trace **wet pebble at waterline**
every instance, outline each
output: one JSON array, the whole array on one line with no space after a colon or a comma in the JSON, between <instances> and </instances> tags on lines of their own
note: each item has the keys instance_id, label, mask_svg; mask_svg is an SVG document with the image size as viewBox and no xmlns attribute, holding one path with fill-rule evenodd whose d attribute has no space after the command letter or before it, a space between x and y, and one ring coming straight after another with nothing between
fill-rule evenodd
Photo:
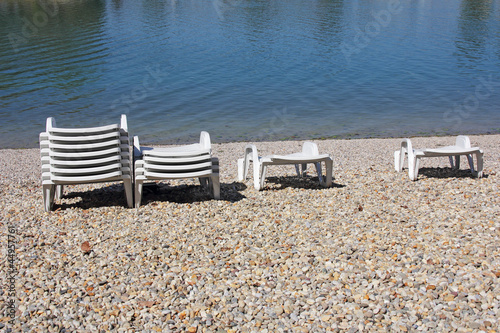
<instances>
[{"instance_id":1,"label":"wet pebble at waterline","mask_svg":"<svg viewBox=\"0 0 500 333\"><path fill-rule=\"evenodd\" d=\"M471 136L471 142L485 150L485 178L473 179L467 170L454 171L448 168L446 159L423 159L420 179L412 183L406 174L393 171L393 153L400 140L346 140L318 141L320 152L331 153L334 160L334 187L326 189L320 188L311 166L309 178L295 178L293 167L270 167L264 191L256 192L250 179L241 183L236 181L236 157L242 155L244 143L213 145L213 152L221 161L222 200L216 201L193 180L163 183L145 190L143 204L138 210L126 208L122 185L104 184L69 186L54 212L44 213L42 204L38 150L3 150L0 168L2 223L15 226L17 233L16 317L13 331L73 331L228 332L295 332L360 331L497 332L499 327L500 296L500 200L497 171L500 166L499 136ZM258 143L262 154L294 152L300 148L301 142ZM414 146L448 145L454 138L414 138ZM4 292L0 297L5 302L9 296ZM1 322L8 327L7 317Z\"/></svg>"}]
</instances>

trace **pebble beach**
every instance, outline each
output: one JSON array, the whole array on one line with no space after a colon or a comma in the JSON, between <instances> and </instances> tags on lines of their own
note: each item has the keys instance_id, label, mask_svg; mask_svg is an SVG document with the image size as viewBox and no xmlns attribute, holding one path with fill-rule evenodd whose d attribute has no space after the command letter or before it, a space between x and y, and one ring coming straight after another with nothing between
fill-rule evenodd
<instances>
[{"instance_id":1,"label":"pebble beach","mask_svg":"<svg viewBox=\"0 0 500 333\"><path fill-rule=\"evenodd\" d=\"M0 216L2 244L1 307L0 328L14 332L434 332L500 332L500 135L470 136L471 144L484 150L484 178L472 178L464 157L460 170L451 170L447 158L422 159L418 181L410 181L406 168L401 174L394 170L393 154L401 139L317 140L320 153L329 153L333 159L333 187L322 188L311 165L307 177L298 179L293 166L269 166L264 190L256 191L250 178L242 182L237 181L237 158L242 156L246 142L212 144L213 154L220 159L221 200L215 200L193 179L155 183L145 188L140 209L127 208L123 187L120 183L67 186L53 213L44 213L41 185L40 149L0 150ZM260 155L293 153L301 150L302 141L256 142ZM454 144L455 137L412 137L414 148L430 148ZM15 245L15 273L8 275L7 243ZM7 303L15 299L15 319L7 315ZM15 296L6 289L10 280L15 282Z\"/></svg>"}]
</instances>

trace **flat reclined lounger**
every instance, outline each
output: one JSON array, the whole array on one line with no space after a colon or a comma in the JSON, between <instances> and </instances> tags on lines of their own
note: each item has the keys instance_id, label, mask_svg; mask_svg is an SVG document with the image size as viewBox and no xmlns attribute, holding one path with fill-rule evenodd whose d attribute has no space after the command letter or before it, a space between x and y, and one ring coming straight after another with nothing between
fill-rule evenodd
<instances>
[{"instance_id":1,"label":"flat reclined lounger","mask_svg":"<svg viewBox=\"0 0 500 333\"><path fill-rule=\"evenodd\" d=\"M471 147L469 137L461 135L456 137L456 144L453 146L449 146L432 149L413 149L412 144L410 139L403 139L399 150L395 151L394 155L395 161L395 171L402 172L404 161L406 154L408 157L408 166L409 178L414 181L417 180L419 167L419 159L426 157L437 157L448 156L452 168L459 169L460 167L460 156L463 155L467 156L467 157L472 175L476 177L481 178L483 174L483 151L477 147ZM477 169L475 171L472 154L476 156L477 165ZM455 157L455 162L452 158Z\"/></svg>"},{"instance_id":2,"label":"flat reclined lounger","mask_svg":"<svg viewBox=\"0 0 500 333\"><path fill-rule=\"evenodd\" d=\"M332 167L333 163L329 154L319 154L317 144L310 142L304 142L302 152L285 155L274 155L259 157L256 146L252 144L246 146L244 158L238 159L238 181L246 179L248 172L250 162L253 162L254 184L255 189L259 190L263 188L268 165L279 165L294 164L299 177L305 175L308 163L314 163L317 171L321 186L330 187L332 184ZM323 179L321 168L321 162L325 163L326 170L325 175L325 179ZM299 165L302 165L302 172L299 171Z\"/></svg>"}]
</instances>

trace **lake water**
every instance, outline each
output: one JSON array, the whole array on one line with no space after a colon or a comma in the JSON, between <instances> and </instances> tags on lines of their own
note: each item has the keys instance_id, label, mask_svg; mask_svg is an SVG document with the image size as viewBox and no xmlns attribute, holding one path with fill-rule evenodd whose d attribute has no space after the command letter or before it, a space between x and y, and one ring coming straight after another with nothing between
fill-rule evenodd
<instances>
[{"instance_id":1,"label":"lake water","mask_svg":"<svg viewBox=\"0 0 500 333\"><path fill-rule=\"evenodd\" d=\"M380 137L468 133L500 133L500 0L241 0L87 0L60 1L54 0L2 0L0 4L0 148L38 147L38 133L44 130L46 117L55 117L59 126L95 126L118 122L121 113L127 114L131 134L140 136L142 143L178 143L197 140L200 130L208 130L214 142L293 139Z\"/></svg>"}]
</instances>

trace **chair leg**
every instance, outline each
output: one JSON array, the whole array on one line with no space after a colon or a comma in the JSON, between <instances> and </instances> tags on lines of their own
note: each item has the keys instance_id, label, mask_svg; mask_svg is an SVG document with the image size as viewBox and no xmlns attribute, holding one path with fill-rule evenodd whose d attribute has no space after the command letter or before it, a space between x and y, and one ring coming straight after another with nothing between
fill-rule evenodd
<instances>
[{"instance_id":1,"label":"chair leg","mask_svg":"<svg viewBox=\"0 0 500 333\"><path fill-rule=\"evenodd\" d=\"M63 185L56 185L55 190L55 200L60 200L62 197L63 189Z\"/></svg>"},{"instance_id":2,"label":"chair leg","mask_svg":"<svg viewBox=\"0 0 500 333\"><path fill-rule=\"evenodd\" d=\"M142 200L143 188L143 180L137 180L136 178L135 185L135 208L139 209Z\"/></svg>"},{"instance_id":3,"label":"chair leg","mask_svg":"<svg viewBox=\"0 0 500 333\"><path fill-rule=\"evenodd\" d=\"M264 185L264 183L267 171L267 166L266 164L262 164L261 169L260 180L258 176L255 179L255 188L258 190L263 189Z\"/></svg>"},{"instance_id":4,"label":"chair leg","mask_svg":"<svg viewBox=\"0 0 500 333\"><path fill-rule=\"evenodd\" d=\"M394 167L396 172L399 172L400 166L400 152L399 150L394 152Z\"/></svg>"},{"instance_id":5,"label":"chair leg","mask_svg":"<svg viewBox=\"0 0 500 333\"><path fill-rule=\"evenodd\" d=\"M448 156L451 168L455 169L455 163L453 157L454 156Z\"/></svg>"},{"instance_id":6,"label":"chair leg","mask_svg":"<svg viewBox=\"0 0 500 333\"><path fill-rule=\"evenodd\" d=\"M325 174L326 182L325 180L325 185L326 187L330 187L332 186L333 170L333 161L330 159L329 159L325 161L325 169L326 169Z\"/></svg>"},{"instance_id":7,"label":"chair leg","mask_svg":"<svg viewBox=\"0 0 500 333\"><path fill-rule=\"evenodd\" d=\"M209 181L208 179L204 177L200 177L199 180L201 187L206 189L207 187L208 189L209 183L208 185Z\"/></svg>"},{"instance_id":8,"label":"chair leg","mask_svg":"<svg viewBox=\"0 0 500 333\"><path fill-rule=\"evenodd\" d=\"M55 185L54 185L48 184L50 185L43 185L42 187L43 191L44 207L46 212L50 212L52 209L54 201L55 191Z\"/></svg>"},{"instance_id":9,"label":"chair leg","mask_svg":"<svg viewBox=\"0 0 500 333\"><path fill-rule=\"evenodd\" d=\"M301 173L300 177L305 177L307 174L307 163L303 163L301 166Z\"/></svg>"},{"instance_id":10,"label":"chair leg","mask_svg":"<svg viewBox=\"0 0 500 333\"><path fill-rule=\"evenodd\" d=\"M419 166L419 158L415 156L410 157L410 155L408 160L409 172L409 178L413 181L417 180L418 176Z\"/></svg>"},{"instance_id":11,"label":"chair leg","mask_svg":"<svg viewBox=\"0 0 500 333\"><path fill-rule=\"evenodd\" d=\"M477 176L478 178L482 178L483 174L483 154L482 152L480 153L476 153L477 167Z\"/></svg>"},{"instance_id":12,"label":"chair leg","mask_svg":"<svg viewBox=\"0 0 500 333\"><path fill-rule=\"evenodd\" d=\"M254 164L254 170L255 168L255 163L258 163L258 158L257 154L256 149L255 147L251 148L247 147L245 151L245 153L244 158L242 158L238 159L237 163L238 169L238 180L241 181L245 180L248 174L249 165L251 159Z\"/></svg>"},{"instance_id":13,"label":"chair leg","mask_svg":"<svg viewBox=\"0 0 500 333\"><path fill-rule=\"evenodd\" d=\"M398 150L394 152L394 159L395 165L394 163L395 169L395 171L400 172L402 171L404 163L404 159L406 154L401 152L401 150Z\"/></svg>"},{"instance_id":14,"label":"chair leg","mask_svg":"<svg viewBox=\"0 0 500 333\"><path fill-rule=\"evenodd\" d=\"M456 155L455 158L455 169L460 169L460 155Z\"/></svg>"},{"instance_id":15,"label":"chair leg","mask_svg":"<svg viewBox=\"0 0 500 333\"><path fill-rule=\"evenodd\" d=\"M317 172L320 185L325 186L325 182L323 178L322 173L321 162L316 162L318 163L315 163L316 170Z\"/></svg>"},{"instance_id":16,"label":"chair leg","mask_svg":"<svg viewBox=\"0 0 500 333\"><path fill-rule=\"evenodd\" d=\"M474 166L473 156L470 154L468 155L466 155L470 169L472 174L474 175L476 174Z\"/></svg>"},{"instance_id":17,"label":"chair leg","mask_svg":"<svg viewBox=\"0 0 500 333\"><path fill-rule=\"evenodd\" d=\"M301 177L300 167L299 164L295 164L294 167L295 165L295 169L298 177Z\"/></svg>"},{"instance_id":18,"label":"chair leg","mask_svg":"<svg viewBox=\"0 0 500 333\"><path fill-rule=\"evenodd\" d=\"M244 158L239 158L237 162L238 174L238 181L243 181L245 178L245 171Z\"/></svg>"},{"instance_id":19,"label":"chair leg","mask_svg":"<svg viewBox=\"0 0 500 333\"><path fill-rule=\"evenodd\" d=\"M128 178L122 180L124 185L127 203L127 206L130 208L134 207L133 206L133 188L132 181L130 178L126 179Z\"/></svg>"},{"instance_id":20,"label":"chair leg","mask_svg":"<svg viewBox=\"0 0 500 333\"><path fill-rule=\"evenodd\" d=\"M264 178L262 178L261 170L262 168L262 172L265 173L265 165L259 163L254 161L253 164L253 169L254 187L257 191L258 190L262 189L264 180Z\"/></svg>"},{"instance_id":21,"label":"chair leg","mask_svg":"<svg viewBox=\"0 0 500 333\"><path fill-rule=\"evenodd\" d=\"M212 188L213 198L216 200L220 200L220 182L219 173L213 173L210 177L209 183L210 182L212 186Z\"/></svg>"},{"instance_id":22,"label":"chair leg","mask_svg":"<svg viewBox=\"0 0 500 333\"><path fill-rule=\"evenodd\" d=\"M247 178L250 161L246 155L245 158L242 158L238 159L237 163L238 171L238 181L242 181L246 179Z\"/></svg>"}]
</instances>

